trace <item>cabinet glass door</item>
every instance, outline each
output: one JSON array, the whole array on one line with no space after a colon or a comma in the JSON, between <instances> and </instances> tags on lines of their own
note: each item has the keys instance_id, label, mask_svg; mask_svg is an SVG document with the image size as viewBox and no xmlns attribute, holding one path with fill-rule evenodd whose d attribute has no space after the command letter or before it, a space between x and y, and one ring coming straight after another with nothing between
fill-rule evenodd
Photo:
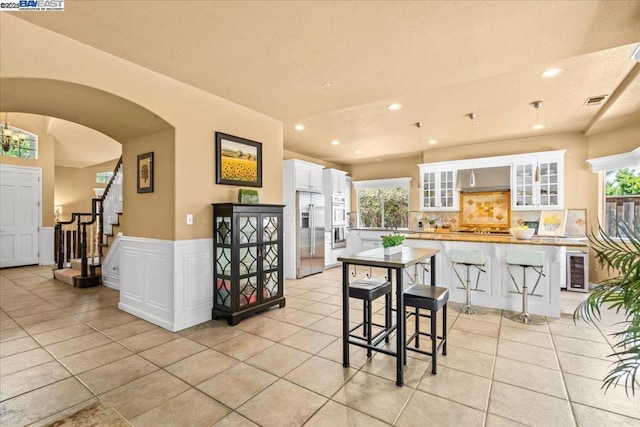
<instances>
[{"instance_id":1,"label":"cabinet glass door","mask_svg":"<svg viewBox=\"0 0 640 427\"><path fill-rule=\"evenodd\" d=\"M439 207L444 208L449 208L453 207L454 203L454 190L455 186L454 173L453 171L441 171L440 174L440 192Z\"/></svg>"},{"instance_id":2,"label":"cabinet glass door","mask_svg":"<svg viewBox=\"0 0 640 427\"><path fill-rule=\"evenodd\" d=\"M259 229L258 231L259 217L256 215L240 215L238 218L238 237L240 245L238 254L239 282L239 303L240 307L253 304L259 302L258 293L258 257Z\"/></svg>"},{"instance_id":3,"label":"cabinet glass door","mask_svg":"<svg viewBox=\"0 0 640 427\"><path fill-rule=\"evenodd\" d=\"M558 162L544 162L539 164L540 172L540 196L539 205L545 207L554 207L559 205L559 195L558 191L559 187L559 179Z\"/></svg>"},{"instance_id":4,"label":"cabinet glass door","mask_svg":"<svg viewBox=\"0 0 640 427\"><path fill-rule=\"evenodd\" d=\"M264 215L262 221L262 265L263 285L262 298L266 299L277 296L280 290L279 286L278 253L279 220L278 216L272 216Z\"/></svg>"},{"instance_id":5,"label":"cabinet glass door","mask_svg":"<svg viewBox=\"0 0 640 427\"><path fill-rule=\"evenodd\" d=\"M534 206L534 172L532 164L520 164L515 166L515 180L514 184L515 190L515 204L517 207Z\"/></svg>"},{"instance_id":6,"label":"cabinet glass door","mask_svg":"<svg viewBox=\"0 0 640 427\"><path fill-rule=\"evenodd\" d=\"M436 172L425 172L422 177L423 183L422 181L423 195L422 202L424 208L433 208L437 207L436 202Z\"/></svg>"},{"instance_id":7,"label":"cabinet glass door","mask_svg":"<svg viewBox=\"0 0 640 427\"><path fill-rule=\"evenodd\" d=\"M215 237L217 246L215 257L215 267L217 277L215 287L215 304L224 307L231 308L231 258L231 250L232 237L231 228L232 222L230 217L215 217Z\"/></svg>"}]
</instances>

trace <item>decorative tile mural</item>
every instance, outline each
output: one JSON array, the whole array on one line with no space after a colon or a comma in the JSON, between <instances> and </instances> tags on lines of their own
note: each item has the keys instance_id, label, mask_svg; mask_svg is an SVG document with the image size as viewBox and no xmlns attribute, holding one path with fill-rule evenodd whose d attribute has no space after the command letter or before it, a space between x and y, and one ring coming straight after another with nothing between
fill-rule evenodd
<instances>
[{"instance_id":1,"label":"decorative tile mural","mask_svg":"<svg viewBox=\"0 0 640 427\"><path fill-rule=\"evenodd\" d=\"M495 192L484 192L462 193L460 203L461 208L460 217L460 227L478 228L507 229L510 225L510 199L509 192L493 191Z\"/></svg>"}]
</instances>

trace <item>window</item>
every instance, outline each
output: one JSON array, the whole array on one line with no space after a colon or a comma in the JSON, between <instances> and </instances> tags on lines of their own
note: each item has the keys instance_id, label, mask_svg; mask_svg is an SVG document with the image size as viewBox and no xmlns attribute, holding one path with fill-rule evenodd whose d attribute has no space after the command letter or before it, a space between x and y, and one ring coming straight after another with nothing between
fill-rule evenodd
<instances>
[{"instance_id":1,"label":"window","mask_svg":"<svg viewBox=\"0 0 640 427\"><path fill-rule=\"evenodd\" d=\"M620 237L618 224L622 222L626 223L632 231L640 232L640 147L630 152L588 160L593 172L598 172L602 174L601 196L603 201L601 205L602 209L599 215L600 224L606 234L612 237Z\"/></svg>"},{"instance_id":2,"label":"window","mask_svg":"<svg viewBox=\"0 0 640 427\"><path fill-rule=\"evenodd\" d=\"M100 172L96 174L96 183L100 183L107 184L111 179L113 175L113 172Z\"/></svg>"},{"instance_id":3,"label":"window","mask_svg":"<svg viewBox=\"0 0 640 427\"><path fill-rule=\"evenodd\" d=\"M365 228L390 227L395 228L408 228L409 201L409 194L411 178L399 178L395 179L389 179L365 181L356 181L353 184L357 192L358 208L358 226Z\"/></svg>"},{"instance_id":4,"label":"window","mask_svg":"<svg viewBox=\"0 0 640 427\"><path fill-rule=\"evenodd\" d=\"M0 150L1 155L11 157L37 159L37 143L38 139L37 135L25 131L21 129L10 126L8 126L8 130L2 129L3 141L2 150ZM4 139L6 134L10 135L10 141L6 146L4 143Z\"/></svg>"}]
</instances>

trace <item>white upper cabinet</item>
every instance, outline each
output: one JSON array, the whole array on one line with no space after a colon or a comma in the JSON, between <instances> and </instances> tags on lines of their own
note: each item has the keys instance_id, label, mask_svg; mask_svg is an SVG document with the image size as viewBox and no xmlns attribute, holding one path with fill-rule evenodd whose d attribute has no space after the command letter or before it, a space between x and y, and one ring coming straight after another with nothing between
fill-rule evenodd
<instances>
[{"instance_id":1,"label":"white upper cabinet","mask_svg":"<svg viewBox=\"0 0 640 427\"><path fill-rule=\"evenodd\" d=\"M432 167L426 166L420 166L420 206L421 210L459 210L459 192L455 190L457 169L451 167L443 166Z\"/></svg>"},{"instance_id":2,"label":"white upper cabinet","mask_svg":"<svg viewBox=\"0 0 640 427\"><path fill-rule=\"evenodd\" d=\"M536 154L523 156L512 164L512 193L511 198L513 210L550 209L564 209L564 150L559 151Z\"/></svg>"},{"instance_id":3,"label":"white upper cabinet","mask_svg":"<svg viewBox=\"0 0 640 427\"><path fill-rule=\"evenodd\" d=\"M318 192L323 192L323 166L299 160L293 160L293 165L295 172L295 187L297 190Z\"/></svg>"},{"instance_id":4,"label":"white upper cabinet","mask_svg":"<svg viewBox=\"0 0 640 427\"><path fill-rule=\"evenodd\" d=\"M337 196L346 197L346 172L340 170L327 168L323 170L324 178L324 185L325 193L330 195Z\"/></svg>"}]
</instances>

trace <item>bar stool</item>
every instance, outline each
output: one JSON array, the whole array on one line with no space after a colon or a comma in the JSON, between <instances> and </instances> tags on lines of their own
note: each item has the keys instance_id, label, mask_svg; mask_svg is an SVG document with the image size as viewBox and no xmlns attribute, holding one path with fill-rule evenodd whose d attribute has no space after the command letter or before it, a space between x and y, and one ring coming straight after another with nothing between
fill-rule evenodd
<instances>
[{"instance_id":1,"label":"bar stool","mask_svg":"<svg viewBox=\"0 0 640 427\"><path fill-rule=\"evenodd\" d=\"M454 304L452 308L457 311L466 314L484 315L488 311L482 307L472 306L470 302L471 296L471 291L484 292L484 290L478 289L480 275L484 270L485 261L481 252L477 250L469 250L451 249L450 256L453 270L462 285L459 289L466 289L466 304ZM475 267L478 271L474 289L471 289L470 268ZM466 275L464 281L456 269L456 265L462 265L466 267Z\"/></svg>"},{"instance_id":2,"label":"bar stool","mask_svg":"<svg viewBox=\"0 0 640 427\"><path fill-rule=\"evenodd\" d=\"M391 306L391 297L392 287L391 282L385 279L363 278L349 284L349 297L363 300L363 321L349 330L349 336L360 339L366 339L368 345L377 345L379 341L376 341L376 338L391 328ZM385 296L385 324L383 325L372 322L372 302L381 296ZM361 327L363 328L362 336L351 334L356 330ZM372 326L383 328L376 334L372 335ZM371 349L367 349L367 357L371 357L372 353ZM385 338L387 343L389 340L388 334Z\"/></svg>"},{"instance_id":3,"label":"bar stool","mask_svg":"<svg viewBox=\"0 0 640 427\"><path fill-rule=\"evenodd\" d=\"M528 313L528 295L542 296L538 294L535 294L535 290L544 274L543 272L544 258L544 252L540 251L521 251L511 250L505 252L505 260L509 274L517 291L511 291L511 293L522 294L522 311L519 313L505 312L504 316L509 319L518 322L528 324L542 324L546 323L546 319L541 316L533 315ZM531 268L537 275L537 281L529 294L526 278L527 268ZM522 288L519 287L512 273L511 268L516 266L522 267Z\"/></svg>"},{"instance_id":4,"label":"bar stool","mask_svg":"<svg viewBox=\"0 0 640 427\"><path fill-rule=\"evenodd\" d=\"M404 290L403 295L405 307L411 307L415 308L415 312L409 313L405 318L405 322L410 316L415 316L415 330L409 339L405 339L406 349L431 356L432 366L432 374L436 374L438 349L442 346L442 355L446 357L447 323L447 306L449 294L449 290L445 288L432 285L414 284ZM420 349L420 335L429 337L431 341L431 352ZM430 333L420 331L420 317L426 317L430 318ZM443 307L442 336L437 336L437 312ZM421 314L420 309L429 310L429 315ZM410 345L415 339L415 347ZM406 353L404 362L406 365Z\"/></svg>"}]
</instances>

